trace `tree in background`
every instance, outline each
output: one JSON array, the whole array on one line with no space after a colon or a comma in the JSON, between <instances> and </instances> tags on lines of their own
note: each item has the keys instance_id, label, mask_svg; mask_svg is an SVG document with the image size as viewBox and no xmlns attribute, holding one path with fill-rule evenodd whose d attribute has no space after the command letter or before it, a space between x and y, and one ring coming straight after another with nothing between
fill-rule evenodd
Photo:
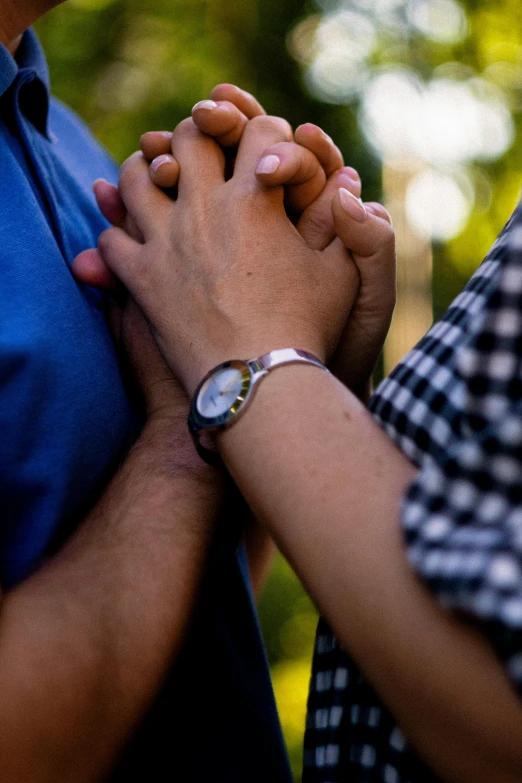
<instances>
[{"instance_id":1,"label":"tree in background","mask_svg":"<svg viewBox=\"0 0 522 783\"><path fill-rule=\"evenodd\" d=\"M347 162L360 170L366 200L385 199L394 219L399 239L399 302L387 354L389 365L402 354L429 324L433 312L439 315L480 262L517 201L522 167L521 122L522 94L522 7L517 0L273 0L155 0L147 4L137 0L69 0L39 22L38 30L48 55L54 92L82 115L119 162L137 148L139 137L145 130L173 128L217 82L231 81L255 93L270 113L283 115L295 126L308 120L317 123L339 143ZM260 610L282 720L296 779L300 773L305 707L316 618L313 608L286 564L279 559L261 601Z\"/></svg>"}]
</instances>

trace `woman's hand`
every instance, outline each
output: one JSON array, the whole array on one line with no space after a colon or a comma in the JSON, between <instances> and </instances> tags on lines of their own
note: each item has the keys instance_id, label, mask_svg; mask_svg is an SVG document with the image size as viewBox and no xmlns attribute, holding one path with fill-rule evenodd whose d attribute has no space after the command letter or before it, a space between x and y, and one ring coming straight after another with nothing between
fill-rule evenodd
<instances>
[{"instance_id":1,"label":"woman's hand","mask_svg":"<svg viewBox=\"0 0 522 783\"><path fill-rule=\"evenodd\" d=\"M343 169L348 189L360 189L360 182L357 172L349 167L345 167L342 154L331 138L313 123L307 123L296 128L292 142L277 143L263 151L262 156L256 169L256 177L267 187L285 186L285 205L287 212L297 220L322 192L328 176ZM220 84L211 91L211 100L201 101L194 106L192 115L195 125L204 133L215 139L225 152L228 170L232 171L237 149L249 121L256 117L265 116L266 112L253 96L232 84ZM141 138L141 150L151 163L151 179L161 188L173 188L177 183L179 166L172 154L171 146L172 134L168 132L149 132ZM322 230L321 220L319 215L318 228Z\"/></svg>"},{"instance_id":2,"label":"woman's hand","mask_svg":"<svg viewBox=\"0 0 522 783\"><path fill-rule=\"evenodd\" d=\"M364 204L364 211L349 195L361 197L361 181L355 169L344 165L342 155L331 139L318 126L308 123L295 130L294 144L275 144L263 152L263 159L268 165L258 165L255 176L267 187L285 186L285 206L307 244L314 249L323 250L337 235L351 254L360 273L360 290L349 316L339 345L330 363L330 369L364 401L369 397L372 375L388 331L395 303L395 241L390 216L381 204L372 202ZM200 130L216 139L221 146L233 149L238 145L249 121L266 113L254 97L233 85L223 84L215 87L209 100L195 104L192 115L195 123ZM179 166L171 151L172 134L167 132L144 134L141 141L142 151L151 164L151 180L160 187L173 188L177 183ZM276 168L270 172L261 171L275 164ZM349 193L339 193L341 188Z\"/></svg>"},{"instance_id":3,"label":"woman's hand","mask_svg":"<svg viewBox=\"0 0 522 783\"><path fill-rule=\"evenodd\" d=\"M361 196L361 182L357 172L343 163L342 155L331 139L318 126L308 123L296 129L293 142L276 143L265 150L256 170L256 177L267 187L285 186L285 207L307 244L312 248L322 250L338 235L351 253L360 273L361 285L358 297L349 317L339 346L330 364L332 371L362 399L368 399L372 374L387 333L395 301L395 267L394 236L388 214L380 204L364 204L366 212L349 195ZM266 114L254 97L233 85L223 84L214 88L210 100L200 102L193 108L193 119L199 129L217 140L225 150L229 166L249 120ZM172 132L148 132L141 138L141 150L150 163L150 177L155 184L174 193L179 175L179 165L172 153ZM87 284L104 287L115 287L117 280L97 254L89 252L75 260L75 273ZM117 188L98 181L95 191L100 209L113 225L122 225L126 212ZM339 194L340 187L349 193Z\"/></svg>"},{"instance_id":4,"label":"woman's hand","mask_svg":"<svg viewBox=\"0 0 522 783\"><path fill-rule=\"evenodd\" d=\"M131 157L122 168L120 192L127 209L144 239L142 244L115 227L100 236L99 250L108 265L136 298L150 322L157 341L170 366L190 392L213 365L231 358L248 358L279 347L295 346L306 349L325 359L332 354L358 290L358 271L338 238L321 251L309 248L285 214L282 188L266 189L256 179L255 171L263 151L272 144L292 141L291 129L283 120L257 116L246 126L231 179L225 180L225 158L219 147L197 129L191 119L180 124L172 137L172 150L181 170L176 202L153 186L146 161L140 153Z\"/></svg>"}]
</instances>

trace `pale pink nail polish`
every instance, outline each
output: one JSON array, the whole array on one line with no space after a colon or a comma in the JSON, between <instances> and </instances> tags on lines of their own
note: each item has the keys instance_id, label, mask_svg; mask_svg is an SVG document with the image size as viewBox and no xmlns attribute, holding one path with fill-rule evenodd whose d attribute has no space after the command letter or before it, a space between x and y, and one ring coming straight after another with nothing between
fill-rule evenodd
<instances>
[{"instance_id":1,"label":"pale pink nail polish","mask_svg":"<svg viewBox=\"0 0 522 783\"><path fill-rule=\"evenodd\" d=\"M160 167L166 163L172 162L172 157L167 154L165 154L157 157L151 162L150 167L155 173Z\"/></svg>"},{"instance_id":2,"label":"pale pink nail polish","mask_svg":"<svg viewBox=\"0 0 522 783\"><path fill-rule=\"evenodd\" d=\"M281 164L281 160L277 156L273 155L269 155L262 158L259 163L256 169L256 174L270 174L275 173Z\"/></svg>"},{"instance_id":3,"label":"pale pink nail polish","mask_svg":"<svg viewBox=\"0 0 522 783\"><path fill-rule=\"evenodd\" d=\"M204 100L199 102L194 105L192 111L199 109L212 110L218 107L218 105L215 101L209 100Z\"/></svg>"},{"instance_id":4,"label":"pale pink nail polish","mask_svg":"<svg viewBox=\"0 0 522 783\"><path fill-rule=\"evenodd\" d=\"M340 188L339 193L341 204L344 210L355 220L360 223L366 222L367 214L366 209L359 199L348 190L344 188Z\"/></svg>"}]
</instances>

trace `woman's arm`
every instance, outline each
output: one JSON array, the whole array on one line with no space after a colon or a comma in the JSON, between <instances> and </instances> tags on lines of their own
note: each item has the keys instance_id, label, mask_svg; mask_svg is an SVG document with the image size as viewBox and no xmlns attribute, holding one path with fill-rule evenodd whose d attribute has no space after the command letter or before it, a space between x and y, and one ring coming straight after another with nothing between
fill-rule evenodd
<instances>
[{"instance_id":1,"label":"woman's arm","mask_svg":"<svg viewBox=\"0 0 522 783\"><path fill-rule=\"evenodd\" d=\"M278 369L265 378L250 409L236 425L218 437L218 447L246 499L288 556L343 645L351 652L419 752L442 778L453 783L514 783L522 780L522 710L498 660L482 636L441 609L409 568L399 528L400 503L415 471L350 392L319 368L291 366ZM344 245L336 238L323 251L308 248L284 214L282 192L262 190L255 178L255 167L264 148L291 135L282 121L256 117L246 128L232 179L225 181L223 157L216 145L185 121L173 135L173 150L180 164L181 176L177 202L172 202L152 186L144 160L132 157L123 168L121 187L125 204L142 228L144 243L135 243L116 227L101 235L100 250L107 263L134 294L150 320L159 345L190 395L210 367L232 358L248 359L281 347L303 348L325 359L334 351L364 275L369 279L393 258L389 224L378 215L365 212L348 194L352 217ZM332 215L337 221L342 209L342 193L335 195Z\"/></svg>"},{"instance_id":2,"label":"woman's arm","mask_svg":"<svg viewBox=\"0 0 522 783\"><path fill-rule=\"evenodd\" d=\"M233 427L219 435L219 448L231 473L257 516L263 520L303 581L320 611L328 620L340 642L351 653L419 753L443 780L459 783L517 783L522 780L522 707L487 642L470 626L440 609L407 563L399 522L401 499L416 470L394 446L355 397L331 376L313 367L291 365L272 372L263 381L250 408Z\"/></svg>"}]
</instances>

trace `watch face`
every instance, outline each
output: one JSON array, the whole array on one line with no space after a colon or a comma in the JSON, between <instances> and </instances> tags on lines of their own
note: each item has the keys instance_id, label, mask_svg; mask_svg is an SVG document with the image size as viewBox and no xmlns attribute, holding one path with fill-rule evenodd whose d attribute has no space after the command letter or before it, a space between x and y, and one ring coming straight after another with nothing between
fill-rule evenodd
<instances>
[{"instance_id":1,"label":"watch face","mask_svg":"<svg viewBox=\"0 0 522 783\"><path fill-rule=\"evenodd\" d=\"M217 370L204 382L197 396L197 409L199 414L207 419L214 419L229 413L234 413L241 405L250 385L250 373L247 367L241 363L230 363L230 365Z\"/></svg>"}]
</instances>

